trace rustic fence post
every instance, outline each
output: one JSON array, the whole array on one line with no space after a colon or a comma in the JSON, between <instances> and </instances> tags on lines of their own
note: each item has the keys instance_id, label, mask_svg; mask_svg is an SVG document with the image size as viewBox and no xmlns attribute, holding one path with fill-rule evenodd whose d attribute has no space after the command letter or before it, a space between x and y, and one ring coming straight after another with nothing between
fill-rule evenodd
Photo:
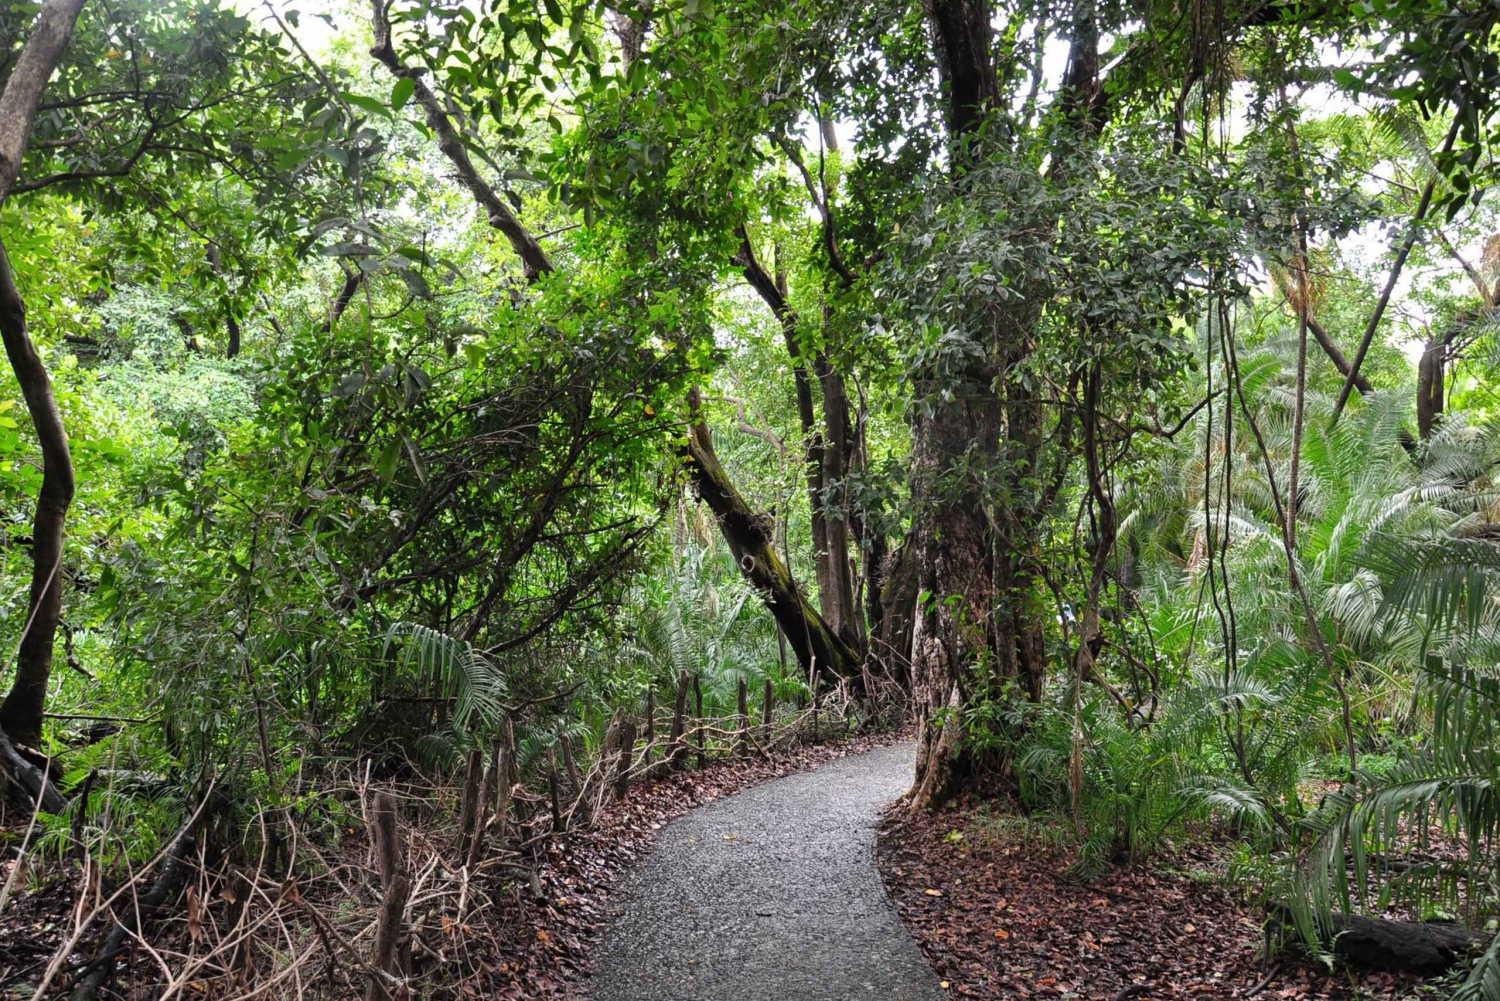
<instances>
[{"instance_id":1,"label":"rustic fence post","mask_svg":"<svg viewBox=\"0 0 1500 1001\"><path fill-rule=\"evenodd\" d=\"M703 728L703 699L701 685L701 674L695 674L693 678L693 686L695 697L695 718L699 724L697 744L697 768L702 771L706 766L706 751L707 737L706 732Z\"/></svg>"},{"instance_id":2,"label":"rustic fence post","mask_svg":"<svg viewBox=\"0 0 1500 1001\"><path fill-rule=\"evenodd\" d=\"M811 709L812 743L817 743L819 739L819 694L818 687L821 673L815 668L811 676Z\"/></svg>"},{"instance_id":3,"label":"rustic fence post","mask_svg":"<svg viewBox=\"0 0 1500 1001\"><path fill-rule=\"evenodd\" d=\"M377 922L371 965L380 972L394 978L398 968L398 957L405 909L410 890L408 878L403 872L395 800L388 792L379 792L374 801L377 852L384 891ZM387 1001L393 996L384 979L371 976L367 1001Z\"/></svg>"},{"instance_id":4,"label":"rustic fence post","mask_svg":"<svg viewBox=\"0 0 1500 1001\"><path fill-rule=\"evenodd\" d=\"M238 866L231 866L231 879L229 891L231 897L226 926L226 937L233 937L238 935L245 920L248 906L253 890L250 880L244 871ZM241 936L231 955L227 969L232 978L238 982L247 977L253 964L253 936Z\"/></svg>"},{"instance_id":5,"label":"rustic fence post","mask_svg":"<svg viewBox=\"0 0 1500 1001\"><path fill-rule=\"evenodd\" d=\"M469 751L460 800L460 824L457 855L460 860L467 859L471 842L475 834L476 818L481 814L480 801L480 776L482 756L478 747Z\"/></svg>"},{"instance_id":6,"label":"rustic fence post","mask_svg":"<svg viewBox=\"0 0 1500 1001\"><path fill-rule=\"evenodd\" d=\"M684 740L687 691L689 683L689 677L686 671L679 671L677 678L673 714L670 735L671 748L669 752L671 767L675 770L680 770L686 762L688 748Z\"/></svg>"},{"instance_id":7,"label":"rustic fence post","mask_svg":"<svg viewBox=\"0 0 1500 1001\"><path fill-rule=\"evenodd\" d=\"M773 716L775 700L774 686L771 678L767 677L764 684L763 709L762 723L765 734L769 737Z\"/></svg>"},{"instance_id":8,"label":"rustic fence post","mask_svg":"<svg viewBox=\"0 0 1500 1001\"><path fill-rule=\"evenodd\" d=\"M506 715L503 722L503 737L504 745L507 751L508 769L507 776L511 787L520 782L519 756L516 752L516 746L513 722L510 717Z\"/></svg>"},{"instance_id":9,"label":"rustic fence post","mask_svg":"<svg viewBox=\"0 0 1500 1001\"><path fill-rule=\"evenodd\" d=\"M483 855L493 808L493 802L496 792L496 783L503 780L500 771L502 763L499 743L491 745L489 765L484 775L477 799L477 807L472 838L470 839L464 860L467 867L471 872L476 868Z\"/></svg>"},{"instance_id":10,"label":"rustic fence post","mask_svg":"<svg viewBox=\"0 0 1500 1001\"><path fill-rule=\"evenodd\" d=\"M610 789L612 781L611 770L617 767L617 755L627 714L624 706L619 706L615 711L606 727L595 764L588 773L577 795L578 809L582 809L585 822L592 817L594 810L603 805L605 791Z\"/></svg>"},{"instance_id":11,"label":"rustic fence post","mask_svg":"<svg viewBox=\"0 0 1500 1001\"><path fill-rule=\"evenodd\" d=\"M738 754L743 755L748 754L750 717L748 707L748 686L745 678L742 674L738 683L738 722L739 726L738 741Z\"/></svg>"},{"instance_id":12,"label":"rustic fence post","mask_svg":"<svg viewBox=\"0 0 1500 1001\"><path fill-rule=\"evenodd\" d=\"M514 784L511 780L514 754L512 747L508 744L500 748L497 766L497 793L494 811L494 836L497 842L503 842L508 824L508 816L513 795Z\"/></svg>"},{"instance_id":13,"label":"rustic fence post","mask_svg":"<svg viewBox=\"0 0 1500 1001\"><path fill-rule=\"evenodd\" d=\"M549 745L547 749L548 769L548 779L551 811L554 833L561 833L564 829L561 811L559 783L556 750L555 746Z\"/></svg>"},{"instance_id":14,"label":"rustic fence post","mask_svg":"<svg viewBox=\"0 0 1500 1001\"><path fill-rule=\"evenodd\" d=\"M636 734L635 720L627 715L623 720L620 729L619 748L614 785L615 798L620 801L625 798L629 780L629 771L632 764L634 746Z\"/></svg>"},{"instance_id":15,"label":"rustic fence post","mask_svg":"<svg viewBox=\"0 0 1500 1001\"><path fill-rule=\"evenodd\" d=\"M655 713L656 709L654 688L647 691L647 702L645 719L644 738L646 746L645 755L646 761L650 761L652 753L651 747L655 740Z\"/></svg>"},{"instance_id":16,"label":"rustic fence post","mask_svg":"<svg viewBox=\"0 0 1500 1001\"><path fill-rule=\"evenodd\" d=\"M572 793L575 797L581 793L583 784L574 755L570 737L565 731L560 731L559 736L564 766Z\"/></svg>"}]
</instances>

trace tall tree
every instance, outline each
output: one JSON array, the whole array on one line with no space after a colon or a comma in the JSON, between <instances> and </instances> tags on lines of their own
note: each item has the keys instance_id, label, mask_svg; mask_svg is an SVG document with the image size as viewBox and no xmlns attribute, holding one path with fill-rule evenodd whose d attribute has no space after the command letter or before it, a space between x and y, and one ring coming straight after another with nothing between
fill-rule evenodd
<instances>
[{"instance_id":1,"label":"tall tree","mask_svg":"<svg viewBox=\"0 0 1500 1001\"><path fill-rule=\"evenodd\" d=\"M17 657L16 676L0 710L0 728L21 743L39 743L55 637L62 609L62 569L66 516L75 491L73 466L67 437L49 375L28 330L25 305L4 247L0 244L0 337L21 388L43 455L43 479L33 520L32 554L33 568L27 616ZM0 209L17 182L39 105L66 48L85 0L45 0L24 48L0 94Z\"/></svg>"},{"instance_id":2,"label":"tall tree","mask_svg":"<svg viewBox=\"0 0 1500 1001\"><path fill-rule=\"evenodd\" d=\"M818 548L821 567L831 567L822 611L810 603L771 542L771 519L751 507L729 477L715 452L696 396L687 407L683 453L698 494L714 513L721 533L736 557L742 573L775 617L805 670L843 677L859 677L863 659L846 544L830 547L825 538ZM411 81L412 97L441 149L494 228L501 232L520 259L529 281L539 281L555 273L558 265L471 157L472 140L464 135L436 90L424 80L425 68L408 66L393 41L391 0L373 0L374 45L371 54L399 79ZM738 251L720 258L720 266L732 262L742 268L783 325L798 374L799 407L807 437L810 502L821 525L829 473L843 474L847 417L837 406L830 418L837 424L835 469L829 469L821 436L814 425L809 374L800 359L801 343L796 334L797 320L775 280L757 261L741 220L737 228ZM627 74L654 57L646 38L650 7L629 6L609 15L621 43L619 56ZM842 384L819 355L825 399L839 400Z\"/></svg>"}]
</instances>

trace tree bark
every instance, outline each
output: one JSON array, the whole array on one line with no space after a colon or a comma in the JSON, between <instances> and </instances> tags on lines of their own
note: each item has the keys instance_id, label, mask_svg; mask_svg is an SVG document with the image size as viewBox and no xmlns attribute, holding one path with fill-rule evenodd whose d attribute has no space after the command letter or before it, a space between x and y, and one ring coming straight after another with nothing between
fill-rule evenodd
<instances>
[{"instance_id":1,"label":"tree bark","mask_svg":"<svg viewBox=\"0 0 1500 1001\"><path fill-rule=\"evenodd\" d=\"M68 441L47 371L29 335L24 301L18 290L8 257L0 244L0 333L37 433L43 460L43 478L33 522L33 571L28 608L13 686L0 708L0 727L20 743L39 744L56 628L61 614L61 566L66 515L74 494L75 482ZM0 94L0 205L18 179L35 116L46 86L61 59L85 0L44 0L32 32Z\"/></svg>"},{"instance_id":2,"label":"tree bark","mask_svg":"<svg viewBox=\"0 0 1500 1001\"><path fill-rule=\"evenodd\" d=\"M69 42L74 26L86 0L44 0L33 29L0 94L0 205L4 202L19 177L33 122L46 87L57 67Z\"/></svg>"},{"instance_id":3,"label":"tree bark","mask_svg":"<svg viewBox=\"0 0 1500 1001\"><path fill-rule=\"evenodd\" d=\"M909 537L889 559L890 565L884 572L880 582L879 597L882 613L875 641L875 655L884 663L887 675L904 687L911 685L912 635L918 596L915 548Z\"/></svg>"},{"instance_id":4,"label":"tree bark","mask_svg":"<svg viewBox=\"0 0 1500 1001\"><path fill-rule=\"evenodd\" d=\"M680 770L686 765L689 748L683 737L686 731L686 708L689 683L689 674L685 671L679 671L676 681L673 715L671 725L668 756L671 769Z\"/></svg>"},{"instance_id":5,"label":"tree bark","mask_svg":"<svg viewBox=\"0 0 1500 1001\"><path fill-rule=\"evenodd\" d=\"M1428 439L1435 428L1437 419L1444 411L1446 383L1446 360L1451 334L1436 333L1429 337L1418 366L1418 385L1416 407L1418 434L1422 440Z\"/></svg>"},{"instance_id":6,"label":"tree bark","mask_svg":"<svg viewBox=\"0 0 1500 1001\"><path fill-rule=\"evenodd\" d=\"M933 378L919 379L912 428L912 501L915 513L910 541L918 599L911 635L912 692L917 714L918 742L914 784L907 797L912 811L930 810L952 796L973 768L962 745L960 713L968 691L967 670L992 646L988 627L997 604L991 560L992 541L982 484L953 474L955 466L972 455L992 460L998 457L1003 409L989 372L960 375L952 386ZM947 123L956 171L967 161L962 143L978 130L999 94L991 56L991 14L987 0L925 0L924 6L940 76L947 91Z\"/></svg>"},{"instance_id":7,"label":"tree bark","mask_svg":"<svg viewBox=\"0 0 1500 1001\"><path fill-rule=\"evenodd\" d=\"M43 476L33 520L33 568L28 611L13 684L0 709L0 727L19 743L35 745L40 742L55 636L62 609L62 564L66 517L76 488L68 440L47 370L29 335L25 305L16 284L5 248L0 244L0 336L19 383L42 450Z\"/></svg>"},{"instance_id":8,"label":"tree bark","mask_svg":"<svg viewBox=\"0 0 1500 1001\"><path fill-rule=\"evenodd\" d=\"M1308 328L1341 376L1348 378L1353 370L1350 362L1325 328L1309 313L1307 317ZM1365 376L1355 373L1354 380L1354 387L1364 397L1374 392L1373 386Z\"/></svg>"},{"instance_id":9,"label":"tree bark","mask_svg":"<svg viewBox=\"0 0 1500 1001\"><path fill-rule=\"evenodd\" d=\"M976 130L987 111L999 98L998 80L992 58L992 14L987 0L925 0L924 7L934 44L934 54L948 94L948 128L951 136L958 138Z\"/></svg>"},{"instance_id":10,"label":"tree bark","mask_svg":"<svg viewBox=\"0 0 1500 1001\"><path fill-rule=\"evenodd\" d=\"M960 713L969 696L980 689L1001 693L1013 681L1033 700L1041 697L1046 667L1044 618L1037 606L1032 556L1046 506L1028 481L1039 475L1044 423L1042 404L1032 389L1007 375L1029 357L1043 294L1023 294L1014 312L974 335L987 351L988 365L947 380L918 372L912 447L914 521L911 540L919 600L912 631L913 694L918 716L917 776L907 799L911 810L929 810L954 794L977 770L973 752L962 742ZM926 0L925 9L939 72L947 92L952 169L958 176L981 156L979 141L996 142L981 129L999 94L992 57L992 17L987 0ZM1098 78L1098 31L1092 17L1077 21L1057 106L1078 135L1094 134L1102 124L1106 111ZM995 504L985 481L997 476L1008 500ZM1048 176L1055 181L1067 158L1056 156ZM991 674L980 677L974 668L988 662Z\"/></svg>"},{"instance_id":11,"label":"tree bark","mask_svg":"<svg viewBox=\"0 0 1500 1001\"><path fill-rule=\"evenodd\" d=\"M840 638L796 586L788 569L773 543L770 519L752 509L726 474L713 448L711 433L701 414L700 399L696 388L689 396L689 425L685 448L687 462L699 496L716 515L721 533L742 573L760 595L790 643L805 672L816 666L852 680L860 677L861 655Z\"/></svg>"},{"instance_id":12,"label":"tree bark","mask_svg":"<svg viewBox=\"0 0 1500 1001\"><path fill-rule=\"evenodd\" d=\"M911 541L919 601L914 616L911 645L912 689L917 711L918 741L915 781L909 798L912 810L929 810L950 797L972 768L959 738L960 722L956 717L969 691L968 669L991 647L988 627L996 604L995 581L990 570L991 536L982 495L970 482L954 484L952 466L974 450L993 456L998 448L1001 408L988 386L966 386L967 392L929 414L918 406L912 429L913 504L917 511Z\"/></svg>"},{"instance_id":13,"label":"tree bark","mask_svg":"<svg viewBox=\"0 0 1500 1001\"><path fill-rule=\"evenodd\" d=\"M741 247L733 260L780 323L791 364L803 442L820 614L831 630L847 645L862 652L864 641L863 623L855 600L853 571L850 564L849 525L843 508L844 486L850 462L850 410L846 386L842 375L821 350L813 351L811 373L800 340L800 316L789 304L784 272L773 278L758 260L745 228L740 227ZM813 393L813 378L818 381L824 420L819 428Z\"/></svg>"},{"instance_id":14,"label":"tree bark","mask_svg":"<svg viewBox=\"0 0 1500 1001\"><path fill-rule=\"evenodd\" d=\"M17 806L24 809L40 800L40 807L45 812L59 816L66 808L67 804L52 782L47 770L37 767L17 752L4 732L0 730L0 786L13 782L25 794L16 798ZM0 802L4 801L4 796L0 794ZM86 796L83 801L86 806Z\"/></svg>"},{"instance_id":15,"label":"tree bark","mask_svg":"<svg viewBox=\"0 0 1500 1001\"><path fill-rule=\"evenodd\" d=\"M820 590L824 616L833 630L851 647L864 648L863 620L856 599L850 541L851 536L847 486L851 452L850 410L845 379L821 351L815 358L815 371L822 389L824 427L821 472L825 548L819 553L820 561L825 566L826 592Z\"/></svg>"}]
</instances>

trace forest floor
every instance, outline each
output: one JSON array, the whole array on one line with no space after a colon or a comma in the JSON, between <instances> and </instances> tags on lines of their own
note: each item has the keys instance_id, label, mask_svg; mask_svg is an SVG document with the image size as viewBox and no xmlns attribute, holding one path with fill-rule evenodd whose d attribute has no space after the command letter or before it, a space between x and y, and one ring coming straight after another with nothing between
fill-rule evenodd
<instances>
[{"instance_id":1,"label":"forest floor","mask_svg":"<svg viewBox=\"0 0 1500 1001\"><path fill-rule=\"evenodd\" d=\"M534 858L542 899L496 887L495 904L455 927L443 927L447 943L436 969L429 964L416 984L425 996L443 998L485 998L500 1001L575 999L586 995L591 952L607 922L621 877L649 852L667 822L693 809L767 782L909 738L908 733L888 732L801 746L765 758L711 759L704 771L689 770L631 787L625 799L606 808L591 831L545 841ZM0 1001L26 1001L49 958L56 953L70 924L81 876L76 863L54 859L44 862L32 857L0 922ZM162 993L159 972L142 950L134 950L119 974L113 997L148 1000ZM152 923L146 937L159 951L191 953L192 926L180 904ZM334 894L338 881L310 880L300 890L310 903L332 910L352 903ZM19 845L29 818L12 814L0 818L0 845ZM341 851L362 865L369 846L354 831ZM94 953L99 932L81 941L70 965L81 966ZM215 996L232 998L255 986L253 982L238 989L204 983ZM0 883L4 883L14 862L7 858L0 862ZM328 985L331 995L347 994L352 984ZM73 978L65 971L59 979L64 993ZM413 831L413 841L429 840L424 831ZM325 992L310 985L310 996Z\"/></svg>"},{"instance_id":2,"label":"forest floor","mask_svg":"<svg viewBox=\"0 0 1500 1001\"><path fill-rule=\"evenodd\" d=\"M1050 841L1040 829L990 807L964 806L917 818L895 809L887 810L878 845L879 864L891 899L932 965L954 996L980 998L1072 998L1102 1001L1186 1001L1190 999L1362 999L1384 1001L1433 996L1413 977L1330 969L1285 953L1268 964L1262 959L1263 927L1260 911L1231 889L1225 875L1229 848L1211 843L1180 847L1173 857L1152 864L1113 868L1095 881L1073 882L1064 877L1075 859Z\"/></svg>"}]
</instances>

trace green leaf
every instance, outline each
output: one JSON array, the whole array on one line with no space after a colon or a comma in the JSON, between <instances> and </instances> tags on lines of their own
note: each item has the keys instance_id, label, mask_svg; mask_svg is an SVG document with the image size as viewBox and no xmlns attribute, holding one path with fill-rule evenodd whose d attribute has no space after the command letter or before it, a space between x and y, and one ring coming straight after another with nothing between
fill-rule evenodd
<instances>
[{"instance_id":1,"label":"green leaf","mask_svg":"<svg viewBox=\"0 0 1500 1001\"><path fill-rule=\"evenodd\" d=\"M419 448L411 441L403 436L402 441L406 449L418 479L422 484L427 482L427 465L420 452Z\"/></svg>"},{"instance_id":2,"label":"green leaf","mask_svg":"<svg viewBox=\"0 0 1500 1001\"><path fill-rule=\"evenodd\" d=\"M393 478L400 456L404 439L397 437L389 441L384 448L377 462L377 471L383 481L388 482Z\"/></svg>"},{"instance_id":3,"label":"green leaf","mask_svg":"<svg viewBox=\"0 0 1500 1001\"><path fill-rule=\"evenodd\" d=\"M377 100L345 91L342 96L347 103L353 107L358 108L367 112L389 118L391 116L390 109L383 103Z\"/></svg>"},{"instance_id":4,"label":"green leaf","mask_svg":"<svg viewBox=\"0 0 1500 1001\"><path fill-rule=\"evenodd\" d=\"M348 398L359 392L367 382L364 374L357 372L344 375L333 389L333 395L337 398Z\"/></svg>"},{"instance_id":5,"label":"green leaf","mask_svg":"<svg viewBox=\"0 0 1500 1001\"><path fill-rule=\"evenodd\" d=\"M397 271L412 295L420 299L430 299L433 295L427 282L419 272L410 268L402 268Z\"/></svg>"},{"instance_id":6,"label":"green leaf","mask_svg":"<svg viewBox=\"0 0 1500 1001\"><path fill-rule=\"evenodd\" d=\"M341 242L320 249L319 253L324 256L337 257L368 257L376 254L378 250L367 245L348 242Z\"/></svg>"},{"instance_id":7,"label":"green leaf","mask_svg":"<svg viewBox=\"0 0 1500 1001\"><path fill-rule=\"evenodd\" d=\"M393 87L390 99L390 106L393 111L400 111L409 102L415 91L415 79L408 77L402 77L397 80Z\"/></svg>"}]
</instances>

